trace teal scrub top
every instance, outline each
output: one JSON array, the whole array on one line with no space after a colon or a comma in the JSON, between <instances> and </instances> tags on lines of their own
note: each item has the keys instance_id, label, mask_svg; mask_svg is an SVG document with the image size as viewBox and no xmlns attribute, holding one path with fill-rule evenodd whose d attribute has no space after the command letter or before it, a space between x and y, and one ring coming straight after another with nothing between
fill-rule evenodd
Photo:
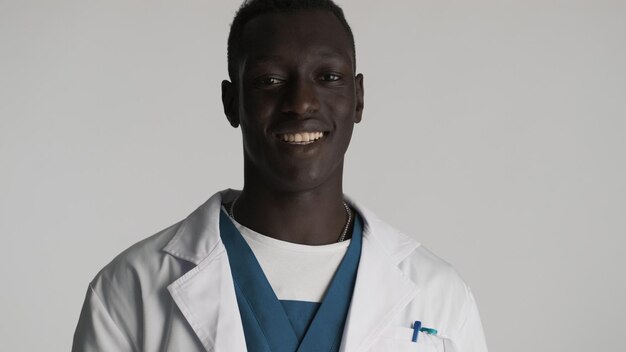
<instances>
[{"instance_id":1,"label":"teal scrub top","mask_svg":"<svg viewBox=\"0 0 626 352\"><path fill-rule=\"evenodd\" d=\"M361 253L362 233L362 222L357 213L355 219L350 244L329 286L321 303L287 300L278 300L252 251L227 214L222 210L220 214L220 235L226 249L231 269L248 351L271 352L334 352L339 350L347 314L349 309L357 273Z\"/></svg>"}]
</instances>

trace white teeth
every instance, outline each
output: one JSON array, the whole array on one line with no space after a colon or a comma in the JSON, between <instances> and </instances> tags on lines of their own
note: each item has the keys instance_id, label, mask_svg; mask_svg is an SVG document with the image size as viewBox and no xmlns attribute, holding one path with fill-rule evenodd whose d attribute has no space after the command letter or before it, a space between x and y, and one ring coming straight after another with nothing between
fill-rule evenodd
<instances>
[{"instance_id":1,"label":"white teeth","mask_svg":"<svg viewBox=\"0 0 626 352\"><path fill-rule=\"evenodd\" d=\"M289 134L285 134L279 135L279 139L290 143L307 144L317 140L323 137L324 133L322 132L300 132L302 133Z\"/></svg>"}]
</instances>

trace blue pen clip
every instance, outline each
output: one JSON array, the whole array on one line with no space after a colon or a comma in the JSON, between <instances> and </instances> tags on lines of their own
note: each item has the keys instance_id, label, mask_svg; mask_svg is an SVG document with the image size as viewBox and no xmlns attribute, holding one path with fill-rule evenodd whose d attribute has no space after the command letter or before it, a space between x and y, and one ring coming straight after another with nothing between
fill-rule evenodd
<instances>
[{"instance_id":1,"label":"blue pen clip","mask_svg":"<svg viewBox=\"0 0 626 352\"><path fill-rule=\"evenodd\" d=\"M417 342L418 337L418 333L421 332L431 335L435 335L439 332L437 330L432 328L422 327L422 325L421 321L415 321L413 325L413 331L412 342Z\"/></svg>"},{"instance_id":2,"label":"blue pen clip","mask_svg":"<svg viewBox=\"0 0 626 352\"><path fill-rule=\"evenodd\" d=\"M421 321L415 321L413 325L413 331L412 342L417 342L418 336L418 332L420 331L421 327Z\"/></svg>"}]
</instances>

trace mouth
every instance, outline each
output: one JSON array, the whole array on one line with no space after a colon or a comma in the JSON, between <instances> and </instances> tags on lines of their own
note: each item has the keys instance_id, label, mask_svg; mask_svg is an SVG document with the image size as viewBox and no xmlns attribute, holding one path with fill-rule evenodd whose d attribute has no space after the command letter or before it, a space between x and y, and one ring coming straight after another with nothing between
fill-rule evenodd
<instances>
[{"instance_id":1,"label":"mouth","mask_svg":"<svg viewBox=\"0 0 626 352\"><path fill-rule=\"evenodd\" d=\"M278 134L276 135L279 140L285 143L293 145L305 145L314 143L324 138L328 132L314 131L312 132L306 132L290 133Z\"/></svg>"}]
</instances>

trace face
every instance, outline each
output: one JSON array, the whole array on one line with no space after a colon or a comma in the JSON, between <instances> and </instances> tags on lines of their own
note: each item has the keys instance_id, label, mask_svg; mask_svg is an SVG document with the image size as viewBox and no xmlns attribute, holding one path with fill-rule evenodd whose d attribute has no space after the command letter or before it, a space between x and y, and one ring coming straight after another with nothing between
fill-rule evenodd
<instances>
[{"instance_id":1,"label":"face","mask_svg":"<svg viewBox=\"0 0 626 352\"><path fill-rule=\"evenodd\" d=\"M238 76L232 84L226 80L223 84L223 96L225 112L232 125L240 125L242 129L246 177L250 177L280 191L304 191L313 189L333 179L341 182L344 155L350 142L354 124L360 122L363 105L363 76L355 74L352 46L348 35L338 19L328 10L303 10L289 13L264 14L253 19L244 26L242 51L238 59Z\"/></svg>"}]
</instances>

